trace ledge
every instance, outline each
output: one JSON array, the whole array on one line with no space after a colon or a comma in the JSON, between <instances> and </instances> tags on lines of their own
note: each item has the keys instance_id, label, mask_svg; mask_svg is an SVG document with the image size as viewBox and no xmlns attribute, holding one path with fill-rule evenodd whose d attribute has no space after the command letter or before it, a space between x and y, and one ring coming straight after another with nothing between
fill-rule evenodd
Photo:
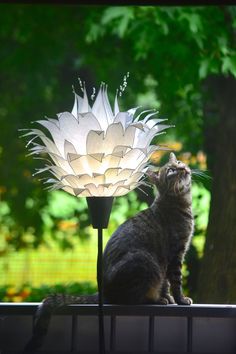
<instances>
[{"instance_id":1,"label":"ledge","mask_svg":"<svg viewBox=\"0 0 236 354\"><path fill-rule=\"evenodd\" d=\"M167 353L171 354L196 353L219 353L223 354L236 353L236 338L235 334L236 324L236 305L215 305L196 304L189 306L167 305L169 306L153 305L132 306L110 305L104 305L106 348L106 353L113 354L122 354ZM71 305L65 308L57 310L51 321L50 328L43 347L38 353L70 353L87 354L98 353L98 305ZM33 319L38 303L0 303L0 352L4 354L21 352L32 333Z\"/></svg>"},{"instance_id":2,"label":"ledge","mask_svg":"<svg viewBox=\"0 0 236 354\"><path fill-rule=\"evenodd\" d=\"M123 315L128 316L166 316L210 317L236 317L236 305L212 304L193 304L189 306L175 305L169 305L165 306L161 305L134 305L130 306L124 305L110 305L104 304L104 315L111 315L113 314L121 316ZM34 315L38 305L40 304L39 302L29 303L9 303L5 302L0 304L0 315ZM70 305L62 309L58 309L55 313L55 315L85 315L97 315L98 311L98 306L95 304L76 304L74 305Z\"/></svg>"}]
</instances>

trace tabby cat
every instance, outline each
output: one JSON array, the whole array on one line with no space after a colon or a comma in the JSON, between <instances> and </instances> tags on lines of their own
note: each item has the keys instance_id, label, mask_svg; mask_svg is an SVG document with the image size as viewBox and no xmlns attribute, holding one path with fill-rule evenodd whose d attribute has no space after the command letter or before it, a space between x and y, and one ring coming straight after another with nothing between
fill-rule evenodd
<instances>
[{"instance_id":1,"label":"tabby cat","mask_svg":"<svg viewBox=\"0 0 236 354\"><path fill-rule=\"evenodd\" d=\"M191 189L191 169L182 162L177 160L173 152L171 153L167 164L160 168L159 172L148 172L149 177L152 183L156 185L159 193L151 206L123 223L115 232L107 243L104 253L104 295L106 303L127 304L169 304L176 303L182 305L190 305L193 300L184 296L182 290L182 284L181 269L184 256L189 246L193 230L193 225ZM39 308L36 317L33 337L26 347L26 352L41 346L42 340L47 330L52 311L60 306L76 303L98 303L98 295L83 296L58 295L48 296Z\"/></svg>"}]
</instances>

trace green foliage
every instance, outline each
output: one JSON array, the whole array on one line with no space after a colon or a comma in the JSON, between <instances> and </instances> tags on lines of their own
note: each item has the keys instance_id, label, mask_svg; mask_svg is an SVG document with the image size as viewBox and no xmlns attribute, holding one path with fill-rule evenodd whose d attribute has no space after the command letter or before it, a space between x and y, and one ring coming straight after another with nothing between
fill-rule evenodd
<instances>
[{"instance_id":1,"label":"green foliage","mask_svg":"<svg viewBox=\"0 0 236 354\"><path fill-rule=\"evenodd\" d=\"M175 134L184 144L185 148L193 152L203 148L204 141L202 131L205 123L203 113L201 86L203 79L210 75L220 73L227 75L231 74L235 76L235 52L234 19L235 7L219 7L215 6L189 7L126 6L122 7L108 7L101 11L96 22L96 32L91 28L93 32L93 44L96 49L102 41L103 45L99 50L105 61L108 48L112 46L113 55L118 68L127 67L131 73L131 79L129 85L129 97L134 100L133 95L144 94L148 89L144 83L147 75L156 81L155 96L158 100L161 113L168 117L176 125ZM111 77L111 72L115 72L112 63L106 62L106 70L100 69L101 61L93 68L96 75L101 71L104 80ZM116 73L113 79L117 80Z\"/></svg>"},{"instance_id":2,"label":"green foliage","mask_svg":"<svg viewBox=\"0 0 236 354\"><path fill-rule=\"evenodd\" d=\"M43 285L40 287L33 287L29 284L25 284L18 288L10 285L0 287L0 296L3 302L41 302L47 295L58 293L62 294L79 295L84 295L93 294L97 292L97 287L93 283L87 282L81 283L57 284L53 286Z\"/></svg>"},{"instance_id":3,"label":"green foliage","mask_svg":"<svg viewBox=\"0 0 236 354\"><path fill-rule=\"evenodd\" d=\"M89 237L88 227L90 223L87 207L86 198L75 198L74 196L70 195L63 191L55 191L49 193L48 204L41 210L44 227L44 235L49 235L50 234L53 239L57 241L60 248L66 250L64 249L68 249L73 248L73 238L78 236L83 239L85 239Z\"/></svg>"},{"instance_id":4,"label":"green foliage","mask_svg":"<svg viewBox=\"0 0 236 354\"><path fill-rule=\"evenodd\" d=\"M0 57L1 73L0 92L1 96L0 119L1 126L0 133L0 230L1 234L0 254L4 255L11 249L37 248L43 243L49 244L47 235L50 234L62 249L72 249L74 236L87 239L89 222L85 200L73 198L61 192L49 193L43 189L43 183L31 175L36 167L42 167L42 162L26 156L25 140L19 138L20 133L18 129L30 127L30 122L40 119L45 115L53 117L59 112L72 109L73 97L70 89L79 74L90 86L96 86L102 81L106 81L114 93L122 80L123 74L129 71L131 75L126 94L121 100L121 106L129 107L141 104L146 107L159 108L161 118L168 118L170 124L175 124L175 128L167 135L179 140L183 145L183 150L195 153L200 150L204 150L204 132L209 126L213 128L217 118L207 121L203 113L203 97L201 86L206 78L213 74L232 75L236 77L235 20L236 8L232 6L208 6L188 7L160 6L69 6L0 4L0 39L2 44ZM126 197L117 199L114 204L111 222L111 230L142 207L135 193L131 193ZM197 237L195 243L195 250L199 255L203 238ZM62 224L69 220L71 224Z\"/></svg>"},{"instance_id":5,"label":"green foliage","mask_svg":"<svg viewBox=\"0 0 236 354\"><path fill-rule=\"evenodd\" d=\"M198 184L194 183L192 187L193 205L194 222L195 224L194 236L191 243L190 248L186 256L184 271L184 282L185 292L195 298L197 291L197 284L200 266L201 259L203 255L203 251L205 242L206 232L208 221L209 210L210 200L210 193L202 184Z\"/></svg>"}]
</instances>

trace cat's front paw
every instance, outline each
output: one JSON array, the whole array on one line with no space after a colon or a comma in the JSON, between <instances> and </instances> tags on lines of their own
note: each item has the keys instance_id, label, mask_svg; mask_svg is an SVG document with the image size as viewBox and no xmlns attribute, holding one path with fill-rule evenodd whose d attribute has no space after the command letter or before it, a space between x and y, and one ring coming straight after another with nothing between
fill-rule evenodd
<instances>
[{"instance_id":1,"label":"cat's front paw","mask_svg":"<svg viewBox=\"0 0 236 354\"><path fill-rule=\"evenodd\" d=\"M165 296L166 300L167 298L168 304L175 304L176 303L173 296L172 296L168 294L166 295Z\"/></svg>"},{"instance_id":2,"label":"cat's front paw","mask_svg":"<svg viewBox=\"0 0 236 354\"><path fill-rule=\"evenodd\" d=\"M156 302L156 304L161 305L168 305L168 303L169 303L167 298L165 297L160 297Z\"/></svg>"},{"instance_id":3,"label":"cat's front paw","mask_svg":"<svg viewBox=\"0 0 236 354\"><path fill-rule=\"evenodd\" d=\"M175 299L177 304L180 305L191 305L193 302L191 298L183 296L182 296L179 298Z\"/></svg>"}]
</instances>

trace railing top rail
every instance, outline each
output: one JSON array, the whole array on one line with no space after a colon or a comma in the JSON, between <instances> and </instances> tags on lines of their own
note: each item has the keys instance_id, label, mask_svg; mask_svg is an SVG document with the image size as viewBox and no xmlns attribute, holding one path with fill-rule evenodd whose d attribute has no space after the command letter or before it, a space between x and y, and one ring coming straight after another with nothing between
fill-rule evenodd
<instances>
[{"instance_id":1,"label":"railing top rail","mask_svg":"<svg viewBox=\"0 0 236 354\"><path fill-rule=\"evenodd\" d=\"M159 316L194 317L236 317L236 305L220 304L194 304L190 306L169 305L165 306L161 305L110 305L104 304L104 314L111 316ZM33 315L40 303L0 303L0 316L7 315ZM57 310L55 314L62 315L98 315L98 306L95 304L77 304L75 305L71 305Z\"/></svg>"}]
</instances>

